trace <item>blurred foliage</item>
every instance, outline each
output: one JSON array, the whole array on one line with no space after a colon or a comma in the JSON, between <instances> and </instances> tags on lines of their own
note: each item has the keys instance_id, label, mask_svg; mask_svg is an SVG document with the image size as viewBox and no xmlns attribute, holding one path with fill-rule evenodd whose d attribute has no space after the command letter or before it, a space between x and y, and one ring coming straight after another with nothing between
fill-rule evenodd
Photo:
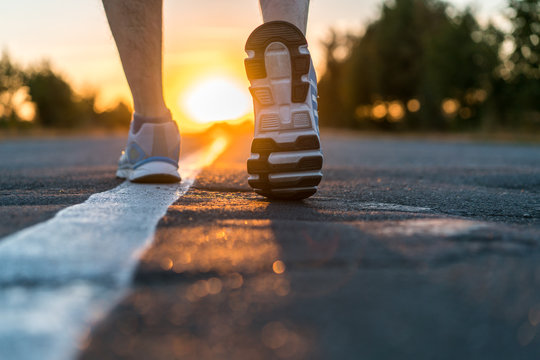
<instances>
[{"instance_id":1,"label":"blurred foliage","mask_svg":"<svg viewBox=\"0 0 540 360\"><path fill-rule=\"evenodd\" d=\"M30 97L36 106L36 122L45 127L73 127L79 124L82 125L89 123L94 115L93 110L93 104L87 99L80 99L76 97L70 85L59 75L55 74L46 62L38 68L29 71L25 78L25 83L28 87Z\"/></svg>"},{"instance_id":2,"label":"blurred foliage","mask_svg":"<svg viewBox=\"0 0 540 360\"><path fill-rule=\"evenodd\" d=\"M537 128L540 121L540 0L510 0L508 19L512 22L512 31L508 38L514 48L505 63L503 74L507 86L503 86L498 101L511 103L513 107L501 107L500 111L504 116L504 122L509 126L530 129Z\"/></svg>"},{"instance_id":3,"label":"blurred foliage","mask_svg":"<svg viewBox=\"0 0 540 360\"><path fill-rule=\"evenodd\" d=\"M70 84L59 74L53 71L49 63L45 62L29 69L23 69L12 61L5 51L0 60L0 128L4 128L40 126L46 128L67 128L98 127L105 128L128 127L131 116L131 110L123 103L118 103L116 107L110 110L98 112L95 107L96 94L81 96L76 94Z\"/></svg>"},{"instance_id":4,"label":"blurred foliage","mask_svg":"<svg viewBox=\"0 0 540 360\"><path fill-rule=\"evenodd\" d=\"M21 97L19 90L23 87L23 74L12 62L10 58L6 52L4 52L0 60L0 124L7 126L12 126L18 124L19 118L16 112L17 103L17 99Z\"/></svg>"},{"instance_id":5,"label":"blurred foliage","mask_svg":"<svg viewBox=\"0 0 540 360\"><path fill-rule=\"evenodd\" d=\"M326 50L326 70L319 83L321 125L372 129L433 130L441 131L482 129L489 130L512 128L519 129L531 128L540 129L539 102L540 97L539 78L540 0L510 0L508 15L513 31L507 35L492 24L481 26L470 9L460 11L439 0L395 0L384 2L378 19L368 24L362 35L331 33L324 45ZM510 53L504 51L506 44L511 44L514 50Z\"/></svg>"},{"instance_id":6,"label":"blurred foliage","mask_svg":"<svg viewBox=\"0 0 540 360\"><path fill-rule=\"evenodd\" d=\"M510 20L513 26L513 30L511 34L511 39L514 45L514 50L511 55L509 60L512 65L512 76L532 80L540 80L540 2L537 0L510 0Z\"/></svg>"},{"instance_id":7,"label":"blurred foliage","mask_svg":"<svg viewBox=\"0 0 540 360\"><path fill-rule=\"evenodd\" d=\"M322 126L344 127L383 130L425 130L448 131L471 130L497 130L540 131L540 0L509 0L504 14L510 26L506 33L492 24L480 25L471 9L459 10L440 0L385 0L381 6L379 17L366 26L362 34L332 32L323 44L326 51L326 70L319 83L320 100L319 109ZM5 52L0 59L0 127L21 127L38 126L54 128L97 127L128 127L130 119L130 109L122 102L110 111L98 112L95 106L96 94L79 95L75 92L69 82L46 62L31 68L24 69L15 64Z\"/></svg>"}]
</instances>

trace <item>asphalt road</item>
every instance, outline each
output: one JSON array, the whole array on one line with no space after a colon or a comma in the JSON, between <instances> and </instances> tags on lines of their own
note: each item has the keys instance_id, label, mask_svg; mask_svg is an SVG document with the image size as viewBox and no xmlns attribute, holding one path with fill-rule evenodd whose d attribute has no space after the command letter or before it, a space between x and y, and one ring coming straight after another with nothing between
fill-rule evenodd
<instances>
[{"instance_id":1,"label":"asphalt road","mask_svg":"<svg viewBox=\"0 0 540 360\"><path fill-rule=\"evenodd\" d=\"M540 352L540 215L540 146L489 144L435 140L379 138L323 133L324 179L316 196L303 202L269 202L250 191L246 181L245 164L249 151L249 136L238 135L214 164L204 169L188 192L177 200L159 222L152 245L142 254L129 293L79 344L81 359L266 359L457 359L537 359ZM114 163L124 141L118 138L80 138L70 139L3 141L0 148L0 236L5 236L51 217L60 209L85 201L93 193L109 190L120 184L114 177ZM186 155L204 145L198 138L185 138L183 146Z\"/></svg>"}]
</instances>

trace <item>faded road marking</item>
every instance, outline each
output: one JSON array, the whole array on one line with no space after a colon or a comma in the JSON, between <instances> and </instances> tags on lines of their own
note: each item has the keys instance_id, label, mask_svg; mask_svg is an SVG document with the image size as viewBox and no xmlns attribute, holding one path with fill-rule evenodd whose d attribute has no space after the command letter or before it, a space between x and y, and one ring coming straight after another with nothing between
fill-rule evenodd
<instances>
[{"instance_id":1,"label":"faded road marking","mask_svg":"<svg viewBox=\"0 0 540 360\"><path fill-rule=\"evenodd\" d=\"M487 228L489 224L471 220L448 218L429 218L427 219L415 219L395 221L384 221L369 223L362 223L359 227L364 231L383 236L408 236L406 237L421 236L448 237L464 235L480 229Z\"/></svg>"},{"instance_id":2,"label":"faded road marking","mask_svg":"<svg viewBox=\"0 0 540 360\"><path fill-rule=\"evenodd\" d=\"M398 204L384 203L366 202L364 203L359 203L358 206L364 210L377 210L386 211L409 212L414 212L412 213L421 212L430 212L432 209L425 207L421 207L402 205Z\"/></svg>"},{"instance_id":3,"label":"faded road marking","mask_svg":"<svg viewBox=\"0 0 540 360\"><path fill-rule=\"evenodd\" d=\"M171 204L188 191L200 170L214 161L225 149L227 141L222 138L217 140L207 149L190 156L180 162L182 180L181 184L165 185L143 185L126 182L109 191L92 195L86 202L62 210L52 219L25 229L0 240L0 359L73 359L78 351L77 346L91 325L104 316L127 291L140 254L151 242L158 222Z\"/></svg>"}]
</instances>

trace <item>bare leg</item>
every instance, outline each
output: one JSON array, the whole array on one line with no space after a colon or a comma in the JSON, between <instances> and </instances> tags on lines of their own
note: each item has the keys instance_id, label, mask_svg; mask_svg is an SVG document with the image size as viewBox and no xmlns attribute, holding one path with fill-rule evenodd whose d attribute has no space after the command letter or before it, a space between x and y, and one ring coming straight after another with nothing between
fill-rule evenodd
<instances>
[{"instance_id":1,"label":"bare leg","mask_svg":"<svg viewBox=\"0 0 540 360\"><path fill-rule=\"evenodd\" d=\"M277 20L286 21L293 24L301 30L304 34L306 34L309 5L309 0L259 0L264 23Z\"/></svg>"},{"instance_id":2,"label":"bare leg","mask_svg":"<svg viewBox=\"0 0 540 360\"><path fill-rule=\"evenodd\" d=\"M162 73L162 0L103 0L105 10L118 50L126 77L132 93L135 111L130 128L126 147L119 160L116 176L134 182L168 183L181 181L178 171L178 162L180 146L180 138L176 123L171 120L171 115L165 105L163 96Z\"/></svg>"},{"instance_id":3,"label":"bare leg","mask_svg":"<svg viewBox=\"0 0 540 360\"><path fill-rule=\"evenodd\" d=\"M154 118L163 116L168 113L163 97L162 68L162 0L102 0L110 27L116 43L125 73L133 98L135 112L144 117Z\"/></svg>"}]
</instances>

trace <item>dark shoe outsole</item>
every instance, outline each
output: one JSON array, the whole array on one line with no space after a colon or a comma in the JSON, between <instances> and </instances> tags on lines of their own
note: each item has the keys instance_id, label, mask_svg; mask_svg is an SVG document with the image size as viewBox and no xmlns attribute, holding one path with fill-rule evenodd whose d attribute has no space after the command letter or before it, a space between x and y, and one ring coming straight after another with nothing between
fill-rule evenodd
<instances>
[{"instance_id":1,"label":"dark shoe outsole","mask_svg":"<svg viewBox=\"0 0 540 360\"><path fill-rule=\"evenodd\" d=\"M311 189L290 189L272 190L268 190L254 189L255 192L261 195L271 199L282 200L287 200L294 201L303 200L312 196L317 192L317 188Z\"/></svg>"},{"instance_id":2,"label":"dark shoe outsole","mask_svg":"<svg viewBox=\"0 0 540 360\"><path fill-rule=\"evenodd\" d=\"M320 150L319 139L314 135L304 136L297 137L296 142L288 143L277 143L272 139L255 139L252 144L252 153L258 153L259 159L249 159L247 165L249 174L258 176L258 180L247 180L250 185L256 192L266 196L278 198L305 198L312 195L317 191L316 187L322 179L322 175L312 175L313 171L320 171L322 168L323 160L322 155L311 155L300 157L295 163L273 164L269 162L269 157L272 153L289 152L311 150ZM272 183L269 178L269 174L276 174L297 173L304 171L311 171L305 175L289 181L282 181L278 183ZM295 193L302 194L296 197L291 194L293 188Z\"/></svg>"},{"instance_id":3,"label":"dark shoe outsole","mask_svg":"<svg viewBox=\"0 0 540 360\"><path fill-rule=\"evenodd\" d=\"M172 175L166 174L151 174L153 175L149 175L137 178L137 179L132 180L130 181L134 183L153 184L166 184L177 183L181 181L181 178Z\"/></svg>"},{"instance_id":4,"label":"dark shoe outsole","mask_svg":"<svg viewBox=\"0 0 540 360\"><path fill-rule=\"evenodd\" d=\"M247 75L250 80L259 79L263 79L267 77L265 61L265 50L271 43L276 42L284 44L289 49L292 72L291 77L291 102L298 103L304 102L309 91L309 83L302 81L302 76L308 74L310 69L311 61L310 55L300 53L299 48L307 45L307 41L301 31L293 25L284 21L272 21L264 24L255 29L248 39L245 48L246 51L253 51L255 56L245 59L245 66Z\"/></svg>"},{"instance_id":5,"label":"dark shoe outsole","mask_svg":"<svg viewBox=\"0 0 540 360\"><path fill-rule=\"evenodd\" d=\"M299 200L307 198L315 194L322 177L321 172L323 160L320 150L320 143L318 134L314 131L312 135L301 134L293 142L279 143L269 137L260 137L253 140L251 148L252 154L258 154L247 161L247 171L251 176L248 182L255 192L271 199L292 200ZM310 84L301 79L305 76L309 76L311 61L310 55L301 53L300 48L307 45L307 41L301 31L290 23L281 21L266 23L255 29L248 39L245 48L250 57L245 60L245 65L248 78L251 82L269 77L266 67L265 53L268 46L273 43L281 43L289 50L291 70L291 103L304 103L309 93ZM285 152L291 153L300 152L305 152L307 156L295 156L293 162L273 164L269 160L271 155ZM272 104L274 97L269 86L266 91L255 91L251 89L254 97L261 105ZM271 175L278 174L285 176L278 181L272 181ZM291 174L289 179L286 174Z\"/></svg>"}]
</instances>

